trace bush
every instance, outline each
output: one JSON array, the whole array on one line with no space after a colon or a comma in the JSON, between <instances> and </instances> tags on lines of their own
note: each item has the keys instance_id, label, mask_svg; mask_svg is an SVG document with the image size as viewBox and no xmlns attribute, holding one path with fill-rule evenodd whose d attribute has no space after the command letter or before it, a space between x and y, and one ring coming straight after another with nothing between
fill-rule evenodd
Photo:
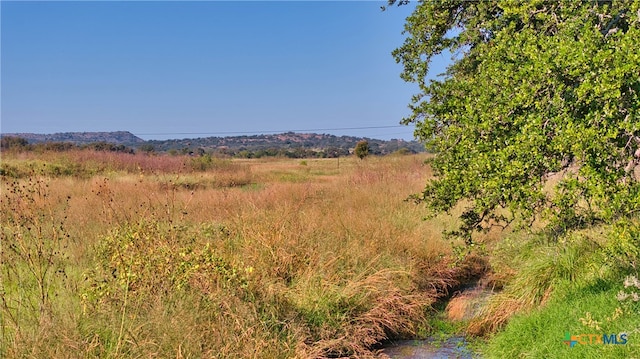
<instances>
[{"instance_id":1,"label":"bush","mask_svg":"<svg viewBox=\"0 0 640 359\"><path fill-rule=\"evenodd\" d=\"M24 150L29 148L29 144L27 140L23 138L19 137L11 136L0 136L0 150Z\"/></svg>"},{"instance_id":2,"label":"bush","mask_svg":"<svg viewBox=\"0 0 640 359\"><path fill-rule=\"evenodd\" d=\"M369 155L369 151L370 149L368 141L364 140L360 140L356 145L354 151L357 157L362 160L364 158Z\"/></svg>"}]
</instances>

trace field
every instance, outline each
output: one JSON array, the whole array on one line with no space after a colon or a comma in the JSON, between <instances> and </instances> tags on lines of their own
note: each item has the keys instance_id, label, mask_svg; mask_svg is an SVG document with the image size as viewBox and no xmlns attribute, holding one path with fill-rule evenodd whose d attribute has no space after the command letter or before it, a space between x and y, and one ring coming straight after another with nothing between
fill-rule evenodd
<instances>
[{"instance_id":1,"label":"field","mask_svg":"<svg viewBox=\"0 0 640 359\"><path fill-rule=\"evenodd\" d=\"M377 357L385 340L466 334L480 338L472 346L486 358L523 357L567 358L574 357L639 358L640 346L638 259L640 252L640 221L635 217L570 233L554 241L534 228L495 230L480 236L471 254L462 256L460 243L443 238L442 231L456 229L455 213L426 218L426 209L408 198L421 190L431 175L427 154L335 159L249 159L134 154L71 149L63 151L4 151L0 168L2 221L1 248L0 357L129 358L270 358ZM464 287L478 282L488 297L474 297L474 291L460 292ZM599 335L620 345L587 342ZM565 336L581 341L575 348L566 344Z\"/></svg>"},{"instance_id":2,"label":"field","mask_svg":"<svg viewBox=\"0 0 640 359\"><path fill-rule=\"evenodd\" d=\"M441 231L452 224L451 220L423 221L424 209L406 198L420 190L430 174L424 155L302 160L278 159L244 160L181 156L151 156L81 150L56 153L2 153L2 343L0 349L3 357L217 357L270 358L360 356L374 356L379 343L389 338L424 336L431 331L432 304L450 288L476 274L477 266L452 266L450 244L442 240Z\"/></svg>"}]
</instances>

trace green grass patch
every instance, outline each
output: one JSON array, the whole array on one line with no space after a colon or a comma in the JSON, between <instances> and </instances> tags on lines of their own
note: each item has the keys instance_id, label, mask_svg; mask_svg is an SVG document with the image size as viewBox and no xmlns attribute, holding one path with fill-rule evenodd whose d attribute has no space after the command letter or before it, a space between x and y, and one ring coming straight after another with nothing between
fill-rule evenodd
<instances>
[{"instance_id":1,"label":"green grass patch","mask_svg":"<svg viewBox=\"0 0 640 359\"><path fill-rule=\"evenodd\" d=\"M592 284L576 288L569 283L565 284L568 293L553 298L543 307L526 314L518 315L511 320L504 330L491 339L483 353L486 358L627 358L637 357L640 352L640 324L638 320L640 303L620 302L616 296L623 287L622 282L616 283L608 281L598 281ZM566 332L575 337L577 342L572 348L566 344ZM604 335L610 340L612 334L619 344L605 344L602 340ZM621 337L621 333L626 333L626 344Z\"/></svg>"},{"instance_id":2,"label":"green grass patch","mask_svg":"<svg viewBox=\"0 0 640 359\"><path fill-rule=\"evenodd\" d=\"M601 226L570 235L555 243L543 242L538 237L517 243L497 255L501 262L511 268L511 279L506 283L504 291L495 296L489 313L500 314L506 310L518 314L509 317L508 324L490 340L483 350L485 358L632 358L640 356L640 299L640 284L637 280L638 272L636 265L640 246L640 226L637 219L619 221L613 225Z\"/></svg>"}]
</instances>

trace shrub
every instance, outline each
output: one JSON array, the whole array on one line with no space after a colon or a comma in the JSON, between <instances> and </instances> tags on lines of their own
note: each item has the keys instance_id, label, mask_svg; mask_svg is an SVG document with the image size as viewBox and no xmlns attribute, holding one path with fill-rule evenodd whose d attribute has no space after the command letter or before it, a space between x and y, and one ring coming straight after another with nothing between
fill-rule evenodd
<instances>
[{"instance_id":1,"label":"shrub","mask_svg":"<svg viewBox=\"0 0 640 359\"><path fill-rule=\"evenodd\" d=\"M11 136L0 136L0 150L24 150L28 148L29 144L27 140L23 138L19 137Z\"/></svg>"},{"instance_id":2,"label":"shrub","mask_svg":"<svg viewBox=\"0 0 640 359\"><path fill-rule=\"evenodd\" d=\"M368 141L364 140L360 140L356 145L354 151L357 157L362 160L364 158L369 155L369 151L370 149Z\"/></svg>"}]
</instances>

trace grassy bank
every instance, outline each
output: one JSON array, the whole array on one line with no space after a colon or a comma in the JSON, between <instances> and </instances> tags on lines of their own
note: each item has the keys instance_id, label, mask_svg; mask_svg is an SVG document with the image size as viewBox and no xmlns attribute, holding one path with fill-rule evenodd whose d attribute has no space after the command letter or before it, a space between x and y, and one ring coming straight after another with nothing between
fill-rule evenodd
<instances>
[{"instance_id":1,"label":"grassy bank","mask_svg":"<svg viewBox=\"0 0 640 359\"><path fill-rule=\"evenodd\" d=\"M504 289L493 297L484 308L482 316L471 322L469 328L470 332L477 334L488 334L488 342L482 349L485 358L640 358L640 285L637 281L640 247L640 220L619 220L615 225L600 226L568 235L557 241L547 241L544 236L520 236L505 240L497 247L493 260L494 265L503 265L497 271L508 274L504 281Z\"/></svg>"},{"instance_id":2,"label":"grassy bank","mask_svg":"<svg viewBox=\"0 0 640 359\"><path fill-rule=\"evenodd\" d=\"M428 333L432 304L451 285L468 276L469 268L451 266L450 245L441 240L441 231L451 224L444 221L423 221L422 208L404 199L421 189L430 174L423 155L331 160L226 160L202 158L75 152L56 154L3 154L2 203L2 357L282 357L373 356L375 344L385 339Z\"/></svg>"}]
</instances>

